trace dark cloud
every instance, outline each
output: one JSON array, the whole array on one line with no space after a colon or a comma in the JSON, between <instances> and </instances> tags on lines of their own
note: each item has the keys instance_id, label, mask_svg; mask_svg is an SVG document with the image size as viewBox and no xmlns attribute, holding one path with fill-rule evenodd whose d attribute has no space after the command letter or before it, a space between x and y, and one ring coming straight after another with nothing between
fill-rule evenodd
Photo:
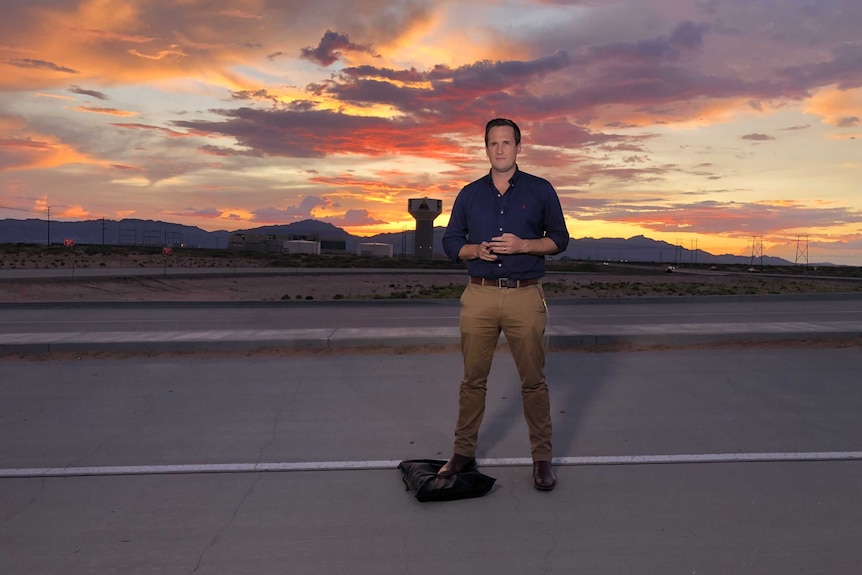
<instances>
[{"instance_id":1,"label":"dark cloud","mask_svg":"<svg viewBox=\"0 0 862 575\"><path fill-rule=\"evenodd\" d=\"M70 68L60 66L52 62L42 60L30 59L15 59L13 60L6 60L5 62L10 65L23 68L32 68L49 70L72 74L78 74L78 71Z\"/></svg>"},{"instance_id":2,"label":"dark cloud","mask_svg":"<svg viewBox=\"0 0 862 575\"><path fill-rule=\"evenodd\" d=\"M111 125L115 127L130 130L136 130L151 131L159 134L160 135L176 138L182 138L187 137L190 135L166 128L158 126L136 123L112 123Z\"/></svg>"},{"instance_id":3,"label":"dark cloud","mask_svg":"<svg viewBox=\"0 0 862 575\"><path fill-rule=\"evenodd\" d=\"M550 56L524 61L482 61L455 68L439 65L420 73L413 69L398 71L367 66L350 68L326 82L309 85L308 90L318 96L325 95L355 105L388 105L417 120L439 122L459 122L462 129L467 118L484 118L495 114L523 118L558 114L562 110L570 110L574 103L564 100L565 95L543 97L532 94L526 87L541 81L545 76L566 71L571 66L568 53L560 51Z\"/></svg>"},{"instance_id":4,"label":"dark cloud","mask_svg":"<svg viewBox=\"0 0 862 575\"><path fill-rule=\"evenodd\" d=\"M262 157L265 155L259 151L246 149L244 150L238 150L234 148L229 148L207 144L199 147L199 149L202 153L213 156L222 157Z\"/></svg>"},{"instance_id":5,"label":"dark cloud","mask_svg":"<svg viewBox=\"0 0 862 575\"><path fill-rule=\"evenodd\" d=\"M411 152L428 157L443 153L434 150L446 146L446 140L408 119L391 119L356 116L330 111L315 110L301 111L285 109L262 110L251 108L213 111L227 118L225 121L174 121L173 125L190 129L199 134L218 134L234 137L238 145L248 149L235 153L304 158L324 157L329 154L344 153L377 156ZM412 133L411 138L405 138L404 133Z\"/></svg>"},{"instance_id":6,"label":"dark cloud","mask_svg":"<svg viewBox=\"0 0 862 575\"><path fill-rule=\"evenodd\" d=\"M218 219L224 217L230 218L232 214L226 214L221 210L215 208L195 209L190 207L182 211L170 211L169 213L176 216L200 218L205 219Z\"/></svg>"},{"instance_id":7,"label":"dark cloud","mask_svg":"<svg viewBox=\"0 0 862 575\"><path fill-rule=\"evenodd\" d=\"M143 168L135 166L131 166L123 164L115 164L117 163L111 165L112 168L123 171L138 172L144 172Z\"/></svg>"},{"instance_id":8,"label":"dark cloud","mask_svg":"<svg viewBox=\"0 0 862 575\"><path fill-rule=\"evenodd\" d=\"M413 67L406 70L399 70L387 68L380 68L367 65L362 66L348 67L340 71L343 76L358 78L373 77L388 80L393 80L401 82L418 82L425 81L430 78L428 73L420 72Z\"/></svg>"},{"instance_id":9,"label":"dark cloud","mask_svg":"<svg viewBox=\"0 0 862 575\"><path fill-rule=\"evenodd\" d=\"M364 66L347 68L327 81L308 85L308 90L316 96L327 96L359 106L387 105L415 118L438 122L454 117L466 118L499 115L538 120L558 116L589 121L596 110L614 103L639 107L642 113L657 117L685 115L685 105L695 109L700 99L743 98L769 99L780 95L780 87L760 79L750 83L736 76L709 76L695 68L673 64L670 55L679 51L665 38L652 42L596 46L580 52L573 57L566 51L528 61L483 61L455 68L439 65L423 72L413 68L402 70ZM549 76L548 83L556 82L566 87L543 93L538 89Z\"/></svg>"},{"instance_id":10,"label":"dark cloud","mask_svg":"<svg viewBox=\"0 0 862 575\"><path fill-rule=\"evenodd\" d=\"M724 202L711 200L687 204L678 203L668 206L642 205L613 202L595 208L589 213L578 216L579 218L633 224L658 232L671 232L724 235L743 237L752 235L777 234L789 229L806 229L827 228L842 224L862 223L862 211L848 207L820 208L803 205L787 205L766 203Z\"/></svg>"},{"instance_id":11,"label":"dark cloud","mask_svg":"<svg viewBox=\"0 0 862 575\"><path fill-rule=\"evenodd\" d=\"M754 134L749 134L742 136L742 140L755 141L771 141L775 140L775 138L766 134L752 133Z\"/></svg>"},{"instance_id":12,"label":"dark cloud","mask_svg":"<svg viewBox=\"0 0 862 575\"><path fill-rule=\"evenodd\" d=\"M244 90L231 92L231 98L235 100L266 100L274 102L278 102L278 97L271 94L265 89L259 89L257 90Z\"/></svg>"},{"instance_id":13,"label":"dark cloud","mask_svg":"<svg viewBox=\"0 0 862 575\"><path fill-rule=\"evenodd\" d=\"M516 89L521 94L526 94L523 89L529 80L537 80L550 73L561 71L570 65L568 53L561 51L553 55L526 61L482 61L456 68L438 65L425 72L419 72L414 68L399 71L390 69L367 66L346 68L336 79L329 82L310 86L317 93L326 93L343 101L354 103L389 103L407 111L433 108L435 100L439 108L446 109L453 100L484 96L499 97L502 90ZM430 83L431 88L411 86L411 84Z\"/></svg>"},{"instance_id":14,"label":"dark cloud","mask_svg":"<svg viewBox=\"0 0 862 575\"><path fill-rule=\"evenodd\" d=\"M787 79L790 85L799 89L806 89L834 84L843 90L857 88L862 86L862 43L857 42L853 43L848 42L831 49L830 57L813 63L808 63L784 68L778 71L780 77Z\"/></svg>"},{"instance_id":15,"label":"dark cloud","mask_svg":"<svg viewBox=\"0 0 862 575\"><path fill-rule=\"evenodd\" d=\"M676 26L670 35L631 42L620 42L595 45L587 49L590 57L605 60L614 60L626 62L657 63L678 58L683 50L698 50L702 46L704 34L710 29L710 24L685 21Z\"/></svg>"},{"instance_id":16,"label":"dark cloud","mask_svg":"<svg viewBox=\"0 0 862 575\"><path fill-rule=\"evenodd\" d=\"M862 122L859 117L855 116L845 117L839 118L836 122L836 126L844 128L853 127L859 126Z\"/></svg>"},{"instance_id":17,"label":"dark cloud","mask_svg":"<svg viewBox=\"0 0 862 575\"><path fill-rule=\"evenodd\" d=\"M692 50L698 49L702 47L704 34L710 29L710 25L706 23L697 23L689 21L685 21L676 26L669 38L669 43L674 46Z\"/></svg>"},{"instance_id":18,"label":"dark cloud","mask_svg":"<svg viewBox=\"0 0 862 575\"><path fill-rule=\"evenodd\" d=\"M348 209L344 214L329 216L323 216L314 213L316 208L324 207L330 210L338 207L330 199L313 196L305 196L299 205L286 208L267 208L254 211L253 221L260 223L279 224L305 220L311 218L341 227L369 226L383 224L388 222L373 217L367 209Z\"/></svg>"},{"instance_id":19,"label":"dark cloud","mask_svg":"<svg viewBox=\"0 0 862 575\"><path fill-rule=\"evenodd\" d=\"M330 65L339 60L344 52L353 52L372 53L371 48L367 46L360 45L350 42L348 35L340 34L328 29L321 39L317 47L313 48L310 47L302 48L300 52L300 57L313 62L325 67Z\"/></svg>"},{"instance_id":20,"label":"dark cloud","mask_svg":"<svg viewBox=\"0 0 862 575\"><path fill-rule=\"evenodd\" d=\"M110 98L102 92L97 91L93 90L88 90L81 88L77 86L73 86L68 89L68 91L77 94L89 96L101 100L107 100Z\"/></svg>"},{"instance_id":21,"label":"dark cloud","mask_svg":"<svg viewBox=\"0 0 862 575\"><path fill-rule=\"evenodd\" d=\"M325 198L314 196L304 196L298 205L285 208L279 208L271 207L254 211L253 214L253 220L257 222L276 223L298 221L314 217L314 209L320 207L330 207L333 205L331 200Z\"/></svg>"},{"instance_id":22,"label":"dark cloud","mask_svg":"<svg viewBox=\"0 0 862 575\"><path fill-rule=\"evenodd\" d=\"M383 224L388 222L372 217L367 209L350 209L342 216L322 218L323 220L337 226L343 227L356 226L366 226Z\"/></svg>"}]
</instances>

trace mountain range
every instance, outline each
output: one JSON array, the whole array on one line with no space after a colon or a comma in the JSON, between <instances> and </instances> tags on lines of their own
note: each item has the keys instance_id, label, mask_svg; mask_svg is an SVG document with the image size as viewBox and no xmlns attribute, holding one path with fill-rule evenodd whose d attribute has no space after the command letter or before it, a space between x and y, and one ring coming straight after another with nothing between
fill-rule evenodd
<instances>
[{"instance_id":1,"label":"mountain range","mask_svg":"<svg viewBox=\"0 0 862 575\"><path fill-rule=\"evenodd\" d=\"M68 238L77 244L118 245L180 246L219 249L227 248L229 237L234 234L260 234L306 236L315 235L322 239L344 240L347 252L354 253L360 243L384 243L392 245L394 255L412 254L414 230L363 237L351 235L344 230L326 222L310 219L284 225L264 226L251 229L207 231L198 227L153 220L127 219L120 220L52 221L37 219L2 219L0 223L0 243L61 244ZM572 238L566 251L554 257L566 257L578 260L651 262L685 264L736 264L793 265L785 259L768 256L754 258L750 256L727 254L716 255L702 250L693 250L640 235L629 238ZM434 227L433 253L438 256L443 254L442 243L443 227Z\"/></svg>"}]
</instances>

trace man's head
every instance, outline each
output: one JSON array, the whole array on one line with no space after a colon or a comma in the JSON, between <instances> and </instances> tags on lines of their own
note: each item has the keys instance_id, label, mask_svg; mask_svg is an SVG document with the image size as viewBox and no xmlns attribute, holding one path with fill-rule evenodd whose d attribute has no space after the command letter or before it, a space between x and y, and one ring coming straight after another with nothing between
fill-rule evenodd
<instances>
[{"instance_id":1,"label":"man's head","mask_svg":"<svg viewBox=\"0 0 862 575\"><path fill-rule=\"evenodd\" d=\"M517 169L517 157L521 150L520 141L520 129L512 120L498 118L488 122L485 133L486 151L493 172L508 176Z\"/></svg>"},{"instance_id":2,"label":"man's head","mask_svg":"<svg viewBox=\"0 0 862 575\"><path fill-rule=\"evenodd\" d=\"M521 133L519 127L514 121L504 118L496 118L491 120L486 124L485 131L485 144L487 149L489 141L489 133L492 128L500 126L508 126L513 129L515 141L515 145L520 145L521 139Z\"/></svg>"}]
</instances>

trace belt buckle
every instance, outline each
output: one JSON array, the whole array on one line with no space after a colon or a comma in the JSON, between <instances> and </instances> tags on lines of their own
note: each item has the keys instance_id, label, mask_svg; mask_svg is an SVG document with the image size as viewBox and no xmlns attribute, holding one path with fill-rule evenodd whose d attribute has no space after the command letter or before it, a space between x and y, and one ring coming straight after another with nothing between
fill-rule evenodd
<instances>
[{"instance_id":1,"label":"belt buckle","mask_svg":"<svg viewBox=\"0 0 862 575\"><path fill-rule=\"evenodd\" d=\"M511 280L508 278L499 278L498 281L498 287L501 288L506 289L518 286L518 280Z\"/></svg>"}]
</instances>

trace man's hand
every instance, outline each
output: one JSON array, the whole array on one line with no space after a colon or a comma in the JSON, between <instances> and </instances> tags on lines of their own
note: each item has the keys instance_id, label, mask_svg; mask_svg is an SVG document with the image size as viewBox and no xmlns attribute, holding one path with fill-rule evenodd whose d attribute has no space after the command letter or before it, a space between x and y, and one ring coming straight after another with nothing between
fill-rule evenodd
<instances>
[{"instance_id":1,"label":"man's hand","mask_svg":"<svg viewBox=\"0 0 862 575\"><path fill-rule=\"evenodd\" d=\"M558 253L559 250L554 241L547 237L535 239L523 239L511 233L505 233L500 236L495 237L491 239L490 248L491 252L498 254L510 254L527 253L535 255L548 255Z\"/></svg>"},{"instance_id":2,"label":"man's hand","mask_svg":"<svg viewBox=\"0 0 862 575\"><path fill-rule=\"evenodd\" d=\"M477 245L477 257L482 260L489 261L494 261L497 259L497 255L493 253L492 248L491 242L485 241Z\"/></svg>"},{"instance_id":3,"label":"man's hand","mask_svg":"<svg viewBox=\"0 0 862 575\"><path fill-rule=\"evenodd\" d=\"M490 244L490 251L496 254L512 254L523 253L528 251L526 247L527 241L522 239L511 233L505 233L500 236L492 238Z\"/></svg>"},{"instance_id":4,"label":"man's hand","mask_svg":"<svg viewBox=\"0 0 862 575\"><path fill-rule=\"evenodd\" d=\"M511 233L505 233L500 236L492 238L490 242L485 241L479 244L465 244L459 253L459 259L464 260L480 259L486 261L496 261L499 255L526 253L537 255L555 254L559 251L555 243L548 237L526 240Z\"/></svg>"},{"instance_id":5,"label":"man's hand","mask_svg":"<svg viewBox=\"0 0 862 575\"><path fill-rule=\"evenodd\" d=\"M491 252L491 242L483 242L480 244L466 244L460 249L458 257L462 260L470 260L479 259L487 261L495 261L498 257Z\"/></svg>"}]
</instances>

